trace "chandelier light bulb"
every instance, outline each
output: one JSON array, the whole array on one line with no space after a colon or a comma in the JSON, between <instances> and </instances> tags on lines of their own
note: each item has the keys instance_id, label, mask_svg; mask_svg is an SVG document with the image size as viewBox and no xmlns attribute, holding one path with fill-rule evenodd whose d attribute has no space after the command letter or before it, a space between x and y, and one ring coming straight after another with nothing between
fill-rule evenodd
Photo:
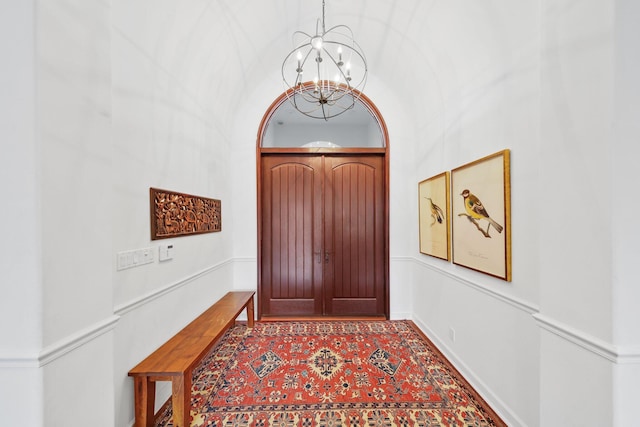
<instances>
[{"instance_id":1,"label":"chandelier light bulb","mask_svg":"<svg viewBox=\"0 0 640 427\"><path fill-rule=\"evenodd\" d=\"M311 39L311 44L314 49L318 50L322 49L323 45L323 38L320 36L316 36Z\"/></svg>"},{"instance_id":2,"label":"chandelier light bulb","mask_svg":"<svg viewBox=\"0 0 640 427\"><path fill-rule=\"evenodd\" d=\"M296 71L298 74L298 75L302 74L301 59L302 61L302 53L299 51L298 50L297 57L297 67Z\"/></svg>"}]
</instances>

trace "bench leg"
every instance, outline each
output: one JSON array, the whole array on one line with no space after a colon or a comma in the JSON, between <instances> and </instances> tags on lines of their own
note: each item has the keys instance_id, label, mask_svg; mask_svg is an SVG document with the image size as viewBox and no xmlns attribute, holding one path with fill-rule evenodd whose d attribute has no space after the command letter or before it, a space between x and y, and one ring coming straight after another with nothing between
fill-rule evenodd
<instances>
[{"instance_id":1,"label":"bench leg","mask_svg":"<svg viewBox=\"0 0 640 427\"><path fill-rule=\"evenodd\" d=\"M134 376L134 393L135 427L153 427L155 409L155 395L156 383L145 376Z\"/></svg>"},{"instance_id":2,"label":"bench leg","mask_svg":"<svg viewBox=\"0 0 640 427\"><path fill-rule=\"evenodd\" d=\"M246 307L247 311L248 327L253 329L254 325L254 301L252 296Z\"/></svg>"},{"instance_id":3,"label":"bench leg","mask_svg":"<svg viewBox=\"0 0 640 427\"><path fill-rule=\"evenodd\" d=\"M172 398L173 420L173 427L189 427L190 425L191 388L192 384L191 372L187 372L182 376L172 378Z\"/></svg>"}]
</instances>

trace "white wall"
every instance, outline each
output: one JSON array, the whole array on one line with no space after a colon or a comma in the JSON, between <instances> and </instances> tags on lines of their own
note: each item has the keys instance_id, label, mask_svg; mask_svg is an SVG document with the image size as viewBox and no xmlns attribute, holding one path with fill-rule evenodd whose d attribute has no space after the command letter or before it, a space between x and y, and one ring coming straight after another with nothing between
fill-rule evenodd
<instances>
[{"instance_id":1,"label":"white wall","mask_svg":"<svg viewBox=\"0 0 640 427\"><path fill-rule=\"evenodd\" d=\"M91 399L86 390L112 381L113 364L109 329L113 322L112 316L109 261L111 257L110 238L110 142L110 80L108 10L104 2L94 1L79 5L61 1L35 5L29 2L12 5L8 14L3 13L2 41L14 44L3 52L12 53L8 63L17 66L3 82L10 96L1 107L13 121L2 125L4 138L9 137L6 171L11 175L3 178L15 210L10 209L16 220L10 222L8 250L8 282L17 292L3 312L3 342L13 346L5 350L12 357L1 362L21 366L19 375L2 368L3 423L20 425L71 425L66 408L77 405L74 415L78 421L96 417L111 426L113 418L113 393L97 394L97 399ZM11 198L11 191L20 191L19 197Z\"/></svg>"},{"instance_id":2,"label":"white wall","mask_svg":"<svg viewBox=\"0 0 640 427\"><path fill-rule=\"evenodd\" d=\"M206 25L214 14L203 2L158 5L153 2L141 2L135 5L127 1L112 1L112 65L113 151L117 166L113 175L113 204L110 211L115 229L111 239L114 254L120 251L149 247L153 248L156 258L152 264L116 272L112 266L113 311L119 318L114 340L115 425L126 426L133 420L133 386L126 372L234 286L232 254L234 219L234 193L230 187L231 164L228 132L229 122L223 119L229 99L220 91L213 102L209 97L214 74L205 74L203 67L215 58L215 53L199 45L211 39L205 33L220 30ZM218 199L222 201L222 232L156 241L150 241L149 206L149 186ZM159 262L157 249L160 244L173 244L173 260ZM170 386L167 382L159 384L156 401L158 406L170 396ZM223 64L210 64L215 69Z\"/></svg>"},{"instance_id":3,"label":"white wall","mask_svg":"<svg viewBox=\"0 0 640 427\"><path fill-rule=\"evenodd\" d=\"M640 389L640 314L636 302L640 300L640 293L635 267L640 256L640 248L635 238L640 235L640 225L634 213L640 208L640 200L629 196L637 191L635 162L640 152L636 145L640 138L640 122L637 115L640 110L640 86L638 79L640 72L640 51L637 46L638 30L637 23L640 19L640 2L625 0L616 2L616 24L614 32L615 49L614 94L614 116L612 144L612 186L611 203L613 244L612 248L613 322L613 338L619 353L613 375L613 389L614 421L616 425L630 425L637 421L636 407Z\"/></svg>"},{"instance_id":4,"label":"white wall","mask_svg":"<svg viewBox=\"0 0 640 427\"><path fill-rule=\"evenodd\" d=\"M549 396L541 401L541 423L577 423L583 425L609 425L613 422L611 362L568 339L557 339L564 334L580 337L587 343L612 343L612 286L610 193L611 187L611 124L613 117L613 53L612 32L614 23L613 2L588 1L577 4L567 1L543 3L542 14L543 33L542 42L541 154L541 165L539 200L543 205L554 208L540 210L540 272L541 308L539 317L544 323L541 339L541 396ZM594 222L592 216L578 213L585 200L591 200L590 211L602 211L601 221ZM584 406L600 408L594 415L568 411Z\"/></svg>"},{"instance_id":5,"label":"white wall","mask_svg":"<svg viewBox=\"0 0 640 427\"><path fill-rule=\"evenodd\" d=\"M13 250L6 277L19 284L3 313L3 340L12 346L2 348L0 370L3 421L10 424L65 426L81 425L126 426L133 420L132 383L126 371L233 286L233 270L230 262L232 217L224 215L225 208L232 212L228 180L230 165L224 119L207 109L212 105L184 65L189 56L170 48L191 28L188 14L180 16L173 35L167 32L167 16L173 17L171 9L159 9L159 16L132 9L128 2L92 1L79 3L62 0L14 8L3 26L3 52L10 53L16 67L3 83L11 97L3 98L2 109L13 120L1 123L5 136L13 135L7 164L5 182L14 181L15 202L21 207L11 212L16 235L9 235ZM116 252L159 245L149 239L149 186L154 186L223 199L223 233L164 241L175 243L174 260L161 264L157 262L138 268L116 272ZM167 398L167 389L160 388L159 400ZM198 4L187 12L200 13Z\"/></svg>"},{"instance_id":6,"label":"white wall","mask_svg":"<svg viewBox=\"0 0 640 427\"><path fill-rule=\"evenodd\" d=\"M539 131L539 55L540 21L537 2L510 4L487 3L482 6L438 1L432 10L422 37L428 50L416 66L430 71L427 83L413 92L416 97L425 100L425 104L413 118L419 125L416 145L417 155L412 170L401 179L413 183L416 195L419 181L507 148L511 149L512 221L512 262L513 280L508 283L419 253L417 238L413 239L410 250L413 255L413 318L417 322L510 425L539 425L539 331L532 316L538 309L539 300L538 247L539 226L537 205L530 203L531 195L538 193ZM415 196L411 203L413 215L410 227L414 236L418 236L417 203ZM459 203L459 196L452 195L452 203Z\"/></svg>"},{"instance_id":7,"label":"white wall","mask_svg":"<svg viewBox=\"0 0 640 427\"><path fill-rule=\"evenodd\" d=\"M109 2L97 0L81 3L61 0L37 4L36 17L38 25L36 43L37 132L40 160L39 168L42 253L43 337L41 357L44 379L44 420L47 425L81 425L81 420L98 419L105 425L113 424L113 393L99 387L112 381L113 358L110 328L113 324L111 280L111 252L112 162L110 39ZM69 420L68 407L74 407L74 420ZM96 399L88 391L96 389Z\"/></svg>"},{"instance_id":8,"label":"white wall","mask_svg":"<svg viewBox=\"0 0 640 427\"><path fill-rule=\"evenodd\" d=\"M461 14L454 4L439 3L432 11L439 18L426 37L449 55L444 61L434 52L426 61L441 83L432 107L432 120L424 125L430 141L420 148L417 181L503 148L511 148L512 156L513 282L505 283L420 255L414 277L414 315L418 321L511 425L627 425L632 423L633 399L638 397L638 316L629 305L637 296L627 271L637 250L629 240L637 227L630 217L634 202L629 205L631 174L623 167L636 151L630 141L637 138L637 120L630 119L635 106L637 49L630 47L638 29L632 27L638 7L629 2L552 2L502 6L497 11L484 4L485 13L472 18L473 40L459 27L474 10ZM452 32L461 36L449 43L444 36ZM583 407L598 408L586 414ZM455 328L455 342L448 334Z\"/></svg>"},{"instance_id":9,"label":"white wall","mask_svg":"<svg viewBox=\"0 0 640 427\"><path fill-rule=\"evenodd\" d=\"M38 354L42 340L41 287L40 283L42 275L41 260L39 182L39 145L36 139L35 127L36 117L36 98L34 80L37 66L33 48L35 44L35 6L33 1L22 1L14 4L9 12L0 14L0 52L4 64L0 69L0 130L2 136L0 162L0 188L8 203L6 209L0 209L0 221L7 225L3 234L3 244L0 248L0 266L2 271L0 309L0 406L4 421L10 425L39 425L42 421L42 375L38 367Z\"/></svg>"}]
</instances>

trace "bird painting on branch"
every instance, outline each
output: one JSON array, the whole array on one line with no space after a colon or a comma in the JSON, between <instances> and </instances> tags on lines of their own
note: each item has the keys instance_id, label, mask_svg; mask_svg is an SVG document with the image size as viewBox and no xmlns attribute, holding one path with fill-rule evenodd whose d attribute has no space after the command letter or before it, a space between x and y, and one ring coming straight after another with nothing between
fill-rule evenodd
<instances>
[{"instance_id":1,"label":"bird painting on branch","mask_svg":"<svg viewBox=\"0 0 640 427\"><path fill-rule=\"evenodd\" d=\"M431 198L427 197L424 198L429 201L430 205L431 216L433 219L431 226L433 226L436 222L436 221L441 224L443 223L444 219L444 214L442 209L433 202Z\"/></svg>"},{"instance_id":2,"label":"bird painting on branch","mask_svg":"<svg viewBox=\"0 0 640 427\"><path fill-rule=\"evenodd\" d=\"M479 199L466 188L460 195L463 197L466 214L464 213L459 214L458 216L466 216L471 222L475 224L478 229L485 237L490 238L489 230L491 226L499 233L503 232L503 227L490 217L487 211ZM488 221L486 231L480 227L478 221L483 219Z\"/></svg>"}]
</instances>

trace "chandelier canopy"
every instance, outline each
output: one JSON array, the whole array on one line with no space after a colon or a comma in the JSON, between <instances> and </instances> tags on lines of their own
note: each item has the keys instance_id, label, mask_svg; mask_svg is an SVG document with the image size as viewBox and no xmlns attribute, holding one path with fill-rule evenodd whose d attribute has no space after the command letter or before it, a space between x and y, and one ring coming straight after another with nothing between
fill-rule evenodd
<instances>
[{"instance_id":1,"label":"chandelier canopy","mask_svg":"<svg viewBox=\"0 0 640 427\"><path fill-rule=\"evenodd\" d=\"M282 75L284 83L287 87L287 97L296 110L309 117L327 120L353 108L365 85L367 77L367 63L364 53L354 39L352 30L347 25L338 25L326 30L325 23L325 1L322 0L322 18L317 21L315 34L311 35L297 30L293 35L294 48L285 58L282 65Z\"/></svg>"}]
</instances>

